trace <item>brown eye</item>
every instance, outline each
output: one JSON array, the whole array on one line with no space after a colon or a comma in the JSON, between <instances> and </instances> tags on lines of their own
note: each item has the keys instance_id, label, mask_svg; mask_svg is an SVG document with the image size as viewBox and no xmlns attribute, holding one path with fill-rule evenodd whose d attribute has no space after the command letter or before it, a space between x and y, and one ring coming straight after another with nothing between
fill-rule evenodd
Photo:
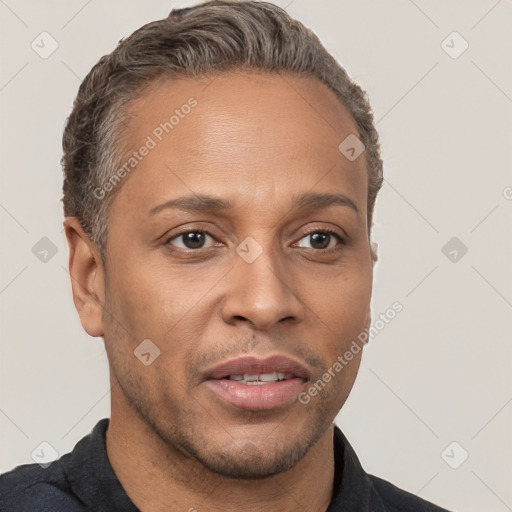
<instances>
[{"instance_id":1,"label":"brown eye","mask_svg":"<svg viewBox=\"0 0 512 512\"><path fill-rule=\"evenodd\" d=\"M341 238L337 234L326 231L317 231L309 233L300 240L297 245L300 247L303 247L321 250L329 249L335 247L337 242L342 242Z\"/></svg>"},{"instance_id":2,"label":"brown eye","mask_svg":"<svg viewBox=\"0 0 512 512\"><path fill-rule=\"evenodd\" d=\"M195 230L197 231L190 231L181 233L169 239L167 243L183 249L199 249L204 248L208 238L212 239L211 235L205 232Z\"/></svg>"}]
</instances>

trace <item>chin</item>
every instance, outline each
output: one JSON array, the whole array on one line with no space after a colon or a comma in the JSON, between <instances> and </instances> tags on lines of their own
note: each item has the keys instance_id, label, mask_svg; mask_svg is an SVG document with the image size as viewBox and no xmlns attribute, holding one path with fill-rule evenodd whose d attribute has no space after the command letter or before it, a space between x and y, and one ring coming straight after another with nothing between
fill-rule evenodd
<instances>
[{"instance_id":1,"label":"chin","mask_svg":"<svg viewBox=\"0 0 512 512\"><path fill-rule=\"evenodd\" d=\"M260 447L251 442L239 442L233 441L230 445L221 447L217 449L199 450L195 447L190 446L186 448L189 453L208 470L216 474L235 479L253 480L267 478L287 471L294 467L307 453L313 443L307 439L302 439L286 445L277 446L268 444Z\"/></svg>"},{"instance_id":2,"label":"chin","mask_svg":"<svg viewBox=\"0 0 512 512\"><path fill-rule=\"evenodd\" d=\"M288 471L306 456L311 447L315 445L328 429L332 422L325 420L329 415L318 415L315 419L311 416L301 423L288 418L273 425L253 425L240 428L226 428L217 432L207 431L196 427L174 438L174 443L178 444L181 451L192 457L211 472L226 477L240 479L264 479Z\"/></svg>"}]
</instances>

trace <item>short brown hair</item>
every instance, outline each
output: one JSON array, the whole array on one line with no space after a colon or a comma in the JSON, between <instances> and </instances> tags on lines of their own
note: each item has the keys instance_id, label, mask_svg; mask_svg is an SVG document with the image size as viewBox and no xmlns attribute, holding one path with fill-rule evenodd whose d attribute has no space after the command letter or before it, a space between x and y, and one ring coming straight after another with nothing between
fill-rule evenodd
<instances>
[{"instance_id":1,"label":"short brown hair","mask_svg":"<svg viewBox=\"0 0 512 512\"><path fill-rule=\"evenodd\" d=\"M327 51L315 34L280 8L268 2L224 0L214 0L189 8L173 9L167 18L147 24L119 43L113 52L101 58L84 79L80 87L64 131L62 164L64 173L63 197L64 215L76 217L84 230L98 247L102 256L105 256L108 227L108 208L113 196L113 192L100 200L94 193L117 170L122 157L119 141L122 134L128 103L136 98L144 88L161 78L194 77L238 69L251 71L284 72L315 77L329 87L349 111L357 127L359 137L365 146L368 177L368 232L370 233L376 196L382 185L383 178L378 137L369 103L363 90L349 78L346 72Z\"/></svg>"}]
</instances>

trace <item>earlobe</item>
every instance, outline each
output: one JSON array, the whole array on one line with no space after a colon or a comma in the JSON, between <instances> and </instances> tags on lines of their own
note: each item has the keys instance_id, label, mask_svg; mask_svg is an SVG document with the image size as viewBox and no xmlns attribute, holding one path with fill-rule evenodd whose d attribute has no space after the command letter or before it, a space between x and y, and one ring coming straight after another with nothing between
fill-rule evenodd
<instances>
[{"instance_id":1,"label":"earlobe","mask_svg":"<svg viewBox=\"0 0 512 512\"><path fill-rule=\"evenodd\" d=\"M365 323L365 328L369 330L371 325L371 308L369 305L367 312Z\"/></svg>"},{"instance_id":2,"label":"earlobe","mask_svg":"<svg viewBox=\"0 0 512 512\"><path fill-rule=\"evenodd\" d=\"M370 245L370 250L372 262L373 266L374 266L378 259L378 243L376 242L372 242Z\"/></svg>"},{"instance_id":3,"label":"earlobe","mask_svg":"<svg viewBox=\"0 0 512 512\"><path fill-rule=\"evenodd\" d=\"M104 335L103 317L104 293L104 269L99 253L95 245L83 230L77 218L73 217L65 217L64 226L69 249L69 269L74 303L79 315L81 323L84 329L90 336L97 337Z\"/></svg>"}]
</instances>

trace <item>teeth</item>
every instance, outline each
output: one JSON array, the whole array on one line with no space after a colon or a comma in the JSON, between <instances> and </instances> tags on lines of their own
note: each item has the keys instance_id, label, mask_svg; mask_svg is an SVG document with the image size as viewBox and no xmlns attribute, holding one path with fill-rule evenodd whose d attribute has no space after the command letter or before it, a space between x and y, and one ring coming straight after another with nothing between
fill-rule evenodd
<instances>
[{"instance_id":1,"label":"teeth","mask_svg":"<svg viewBox=\"0 0 512 512\"><path fill-rule=\"evenodd\" d=\"M282 372L271 372L273 373L252 374L234 375L230 375L228 379L251 385L255 385L260 384L267 382L272 382L281 381L292 377Z\"/></svg>"},{"instance_id":2,"label":"teeth","mask_svg":"<svg viewBox=\"0 0 512 512\"><path fill-rule=\"evenodd\" d=\"M261 374L259 376L259 380L265 382L273 381L277 381L278 380L278 376L276 372L271 373Z\"/></svg>"}]
</instances>

